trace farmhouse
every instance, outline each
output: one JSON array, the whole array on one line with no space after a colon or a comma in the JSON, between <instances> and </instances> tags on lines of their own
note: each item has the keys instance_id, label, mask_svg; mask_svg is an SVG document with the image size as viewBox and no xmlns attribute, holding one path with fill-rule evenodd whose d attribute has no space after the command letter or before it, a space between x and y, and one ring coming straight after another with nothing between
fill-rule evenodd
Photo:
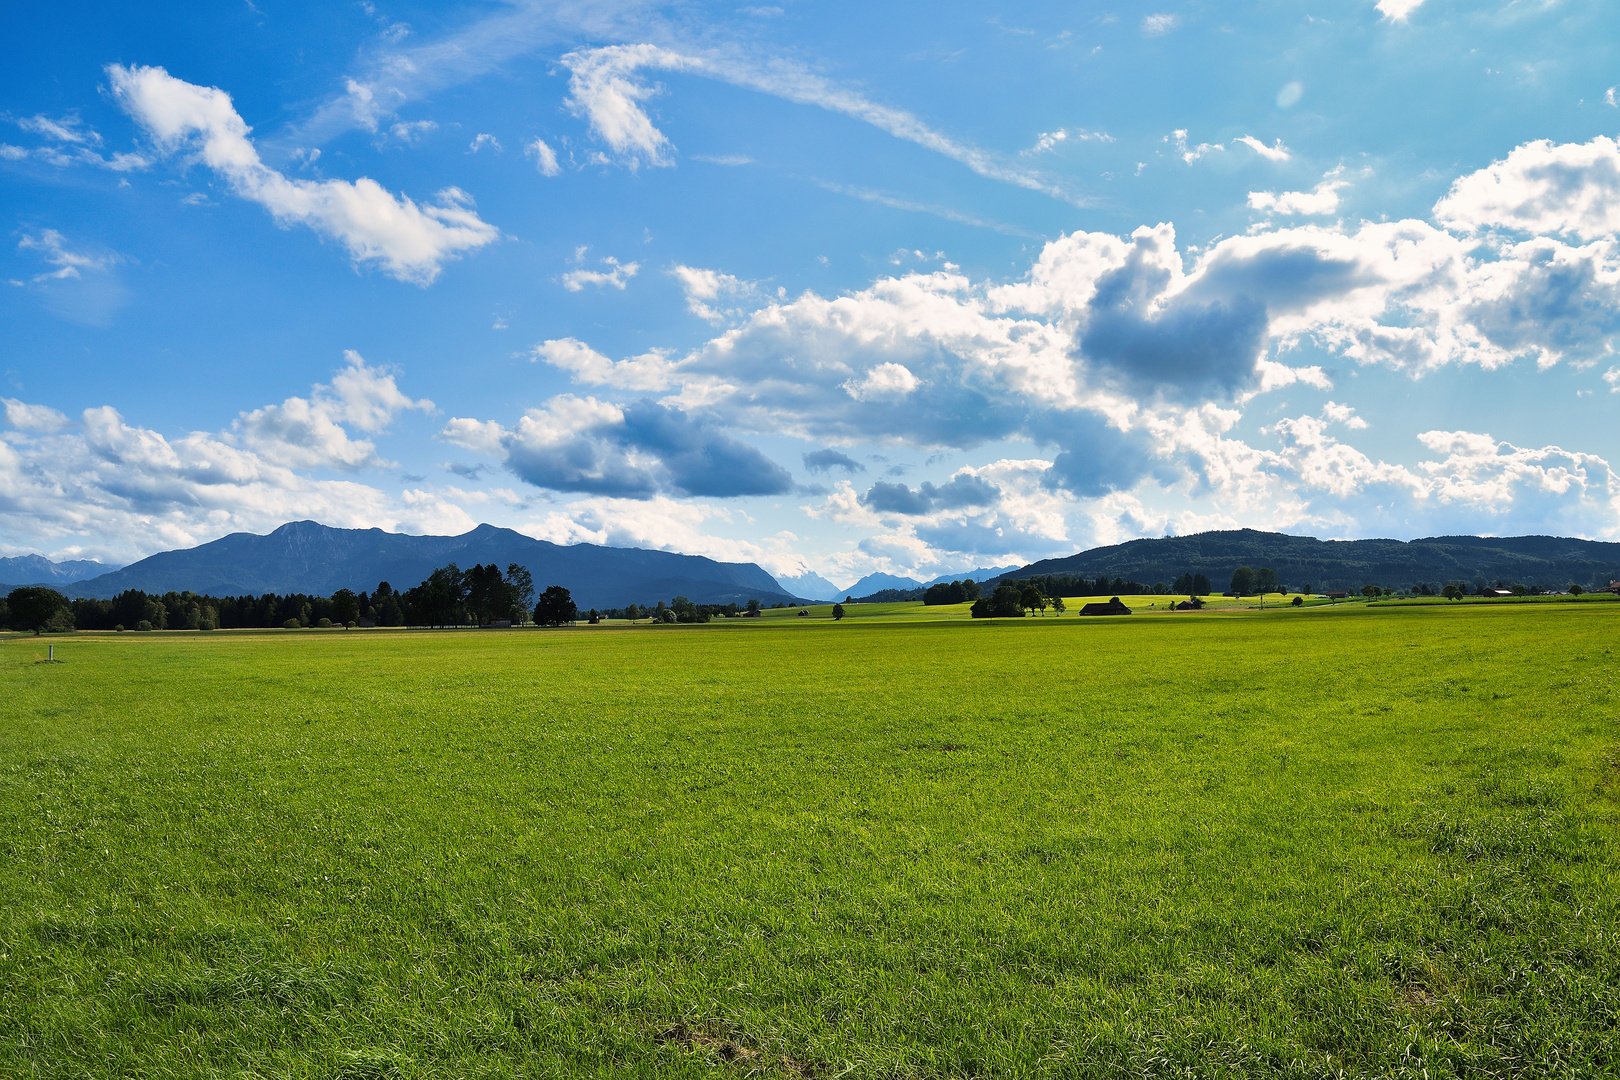
<instances>
[{"instance_id":1,"label":"farmhouse","mask_svg":"<svg viewBox=\"0 0 1620 1080\"><path fill-rule=\"evenodd\" d=\"M1123 604L1117 596L1104 603L1087 603L1080 611L1080 615L1132 615L1131 609Z\"/></svg>"}]
</instances>

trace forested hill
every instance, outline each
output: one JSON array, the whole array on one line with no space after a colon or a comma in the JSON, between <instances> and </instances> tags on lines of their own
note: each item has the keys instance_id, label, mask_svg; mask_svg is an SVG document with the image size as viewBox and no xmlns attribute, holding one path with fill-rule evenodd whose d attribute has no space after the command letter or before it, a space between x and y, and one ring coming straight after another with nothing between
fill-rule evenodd
<instances>
[{"instance_id":1,"label":"forested hill","mask_svg":"<svg viewBox=\"0 0 1620 1080\"><path fill-rule=\"evenodd\" d=\"M1217 591L1226 590L1233 570L1240 566L1273 568L1284 585L1296 589L1308 584L1316 588L1356 590L1369 583L1399 590L1421 584L1519 584L1548 588L1606 586L1610 580L1620 579L1620 544L1544 536L1493 538L1462 536L1425 538L1407 542L1383 539L1332 541L1245 529L1131 541L1032 564L1003 575L1007 580L1041 576L1109 577L1145 583L1172 582L1182 573L1206 574Z\"/></svg>"},{"instance_id":2,"label":"forested hill","mask_svg":"<svg viewBox=\"0 0 1620 1080\"><path fill-rule=\"evenodd\" d=\"M460 536L413 536L382 531L339 529L305 521L286 524L266 536L240 532L194 548L160 553L124 568L62 589L74 596L106 598L131 588L154 594L185 590L217 596L294 592L327 595L340 589L369 590L385 579L397 590L417 585L437 567L453 562L465 569L477 564L519 564L528 568L538 589L555 584L568 588L581 608L648 604L682 595L699 604L745 603L752 598L767 604L792 599L764 569L752 563L723 563L703 557L642 549L554 544L486 524Z\"/></svg>"}]
</instances>

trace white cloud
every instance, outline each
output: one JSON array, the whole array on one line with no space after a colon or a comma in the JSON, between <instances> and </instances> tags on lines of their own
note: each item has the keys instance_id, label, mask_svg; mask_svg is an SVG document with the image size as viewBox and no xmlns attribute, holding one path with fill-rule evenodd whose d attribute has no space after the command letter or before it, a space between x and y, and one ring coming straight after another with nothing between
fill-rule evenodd
<instances>
[{"instance_id":1,"label":"white cloud","mask_svg":"<svg viewBox=\"0 0 1620 1080\"><path fill-rule=\"evenodd\" d=\"M916 376L903 365L891 362L886 362L869 369L861 378L847 380L839 385L856 401L870 401L875 399L903 397L916 389L920 383Z\"/></svg>"},{"instance_id":2,"label":"white cloud","mask_svg":"<svg viewBox=\"0 0 1620 1080\"><path fill-rule=\"evenodd\" d=\"M1141 29L1143 33L1152 36L1162 35L1176 28L1180 23L1179 15L1159 13L1146 15L1141 22Z\"/></svg>"},{"instance_id":3,"label":"white cloud","mask_svg":"<svg viewBox=\"0 0 1620 1080\"><path fill-rule=\"evenodd\" d=\"M1211 153L1223 152L1227 149L1223 144L1201 143L1195 146L1189 146L1187 139L1188 129L1178 129L1163 138L1165 142L1173 142L1176 150L1181 156L1184 162L1190 164Z\"/></svg>"},{"instance_id":4,"label":"white cloud","mask_svg":"<svg viewBox=\"0 0 1620 1080\"><path fill-rule=\"evenodd\" d=\"M656 391L668 389L672 384L673 367L664 351L656 351L614 362L573 337L543 341L532 350L531 361L542 361L572 374L578 383L636 391Z\"/></svg>"},{"instance_id":5,"label":"white cloud","mask_svg":"<svg viewBox=\"0 0 1620 1080\"><path fill-rule=\"evenodd\" d=\"M1104 132L1094 132L1083 129L1070 130L1061 128L1054 131L1041 133L1032 147L1022 153L1026 155L1040 154L1053 151L1071 140L1078 143L1092 142L1109 143L1116 141L1114 137Z\"/></svg>"},{"instance_id":6,"label":"white cloud","mask_svg":"<svg viewBox=\"0 0 1620 1080\"><path fill-rule=\"evenodd\" d=\"M534 486L556 491L644 499L663 494L715 497L782 494L792 489L792 476L753 447L680 410L644 400L622 406L595 398L565 394L550 399L543 407L529 410L509 429L466 418L452 418L440 437L468 448L498 448L496 454L512 472Z\"/></svg>"},{"instance_id":7,"label":"white cloud","mask_svg":"<svg viewBox=\"0 0 1620 1080\"><path fill-rule=\"evenodd\" d=\"M469 146L469 152L475 153L486 147L490 147L499 152L504 149L498 140L493 134L479 132Z\"/></svg>"},{"instance_id":8,"label":"white cloud","mask_svg":"<svg viewBox=\"0 0 1620 1080\"><path fill-rule=\"evenodd\" d=\"M1602 135L1584 144L1555 144L1546 139L1520 145L1504 159L1455 181L1447 195L1434 206L1436 219L1451 229L1467 232L1502 229L1543 234L1567 234L1583 240L1611 239L1620 229L1620 144Z\"/></svg>"},{"instance_id":9,"label":"white cloud","mask_svg":"<svg viewBox=\"0 0 1620 1080\"><path fill-rule=\"evenodd\" d=\"M1348 181L1340 180L1341 170L1335 169L1327 174L1312 192L1287 192L1251 191L1248 195L1248 207L1262 212L1291 215L1330 215L1337 212L1340 200L1339 189L1349 186Z\"/></svg>"},{"instance_id":10,"label":"white cloud","mask_svg":"<svg viewBox=\"0 0 1620 1080\"><path fill-rule=\"evenodd\" d=\"M706 57L680 53L645 43L575 51L563 56L562 63L571 73L568 106L589 123L592 132L608 146L621 163L633 169L641 165L662 166L672 164L672 146L645 111L644 106L659 90L638 80L637 73L646 69L699 75L844 115L951 158L983 176L1066 199L1070 196L1038 175L1008 166L987 152L946 137L906 111L875 103L795 64L780 60L762 64L736 57Z\"/></svg>"},{"instance_id":11,"label":"white cloud","mask_svg":"<svg viewBox=\"0 0 1620 1080\"><path fill-rule=\"evenodd\" d=\"M338 527L376 527L440 533L465 531L475 523L456 503L428 492L405 492L396 500L374 487L348 480L313 479L296 470L301 462L317 467L335 464L312 451L323 442L340 458L356 459L355 445L330 431L334 418L375 419L388 394L377 369L366 369L356 358L343 374L353 375L346 385L318 386L309 399L294 398L271 411L253 410L226 433L192 432L175 438L129 423L113 407L86 408L75 425L53 409L5 401L7 422L17 429L0 440L0 534L25 534L35 541L75 537L111 554L133 559L164 549L193 546L237 530L266 531L290 520L313 518Z\"/></svg>"},{"instance_id":12,"label":"white cloud","mask_svg":"<svg viewBox=\"0 0 1620 1080\"><path fill-rule=\"evenodd\" d=\"M388 464L378 457L373 442L352 439L343 425L349 424L369 433L381 432L402 410L434 411L431 400L412 401L398 389L393 375L383 368L368 366L357 351L345 351L346 366L335 375L330 385L315 385L310 398L290 397L282 403L242 413L227 437L264 458L286 467L347 470Z\"/></svg>"},{"instance_id":13,"label":"white cloud","mask_svg":"<svg viewBox=\"0 0 1620 1080\"><path fill-rule=\"evenodd\" d=\"M628 280L636 275L640 268L639 262L620 263L615 257L603 257L601 262L609 268L604 271L580 269L565 273L561 279L564 289L573 292L579 292L587 285L610 286L623 291L626 287Z\"/></svg>"},{"instance_id":14,"label":"white cloud","mask_svg":"<svg viewBox=\"0 0 1620 1080\"><path fill-rule=\"evenodd\" d=\"M1620 101L1617 101L1616 92L1620 87L1612 86L1605 91L1603 102L1611 107L1620 107Z\"/></svg>"},{"instance_id":15,"label":"white cloud","mask_svg":"<svg viewBox=\"0 0 1620 1080\"><path fill-rule=\"evenodd\" d=\"M1279 138L1269 147L1253 136L1245 135L1234 141L1248 146L1261 156L1270 161L1279 162L1290 160L1292 155Z\"/></svg>"},{"instance_id":16,"label":"white cloud","mask_svg":"<svg viewBox=\"0 0 1620 1080\"><path fill-rule=\"evenodd\" d=\"M1407 20L1409 16L1421 6L1424 0L1377 0L1376 8L1384 17L1393 22L1398 22Z\"/></svg>"},{"instance_id":17,"label":"white cloud","mask_svg":"<svg viewBox=\"0 0 1620 1080\"><path fill-rule=\"evenodd\" d=\"M439 192L439 203L419 205L406 196L394 196L368 177L352 182L337 180L313 181L291 179L263 163L248 136L250 131L224 91L185 83L157 67L125 67L114 64L107 69L117 101L167 151L197 141L199 159L228 180L236 194L265 206L281 223L299 222L342 242L356 261L378 263L392 277L425 285L437 276L446 260L495 241L499 230L479 219L467 195L454 187Z\"/></svg>"},{"instance_id":18,"label":"white cloud","mask_svg":"<svg viewBox=\"0 0 1620 1080\"><path fill-rule=\"evenodd\" d=\"M536 168L544 177L555 177L560 175L561 170L559 162L555 152L543 139L537 137L525 147L526 154L534 158L536 162Z\"/></svg>"},{"instance_id":19,"label":"white cloud","mask_svg":"<svg viewBox=\"0 0 1620 1080\"><path fill-rule=\"evenodd\" d=\"M103 139L97 132L84 126L76 114L70 114L59 119L54 119L41 115L15 121L21 129L56 141L86 146L101 146Z\"/></svg>"},{"instance_id":20,"label":"white cloud","mask_svg":"<svg viewBox=\"0 0 1620 1080\"><path fill-rule=\"evenodd\" d=\"M16 399L0 398L0 404L4 405L5 422L18 431L52 434L60 431L68 426L70 422L64 414L47 406L26 403Z\"/></svg>"},{"instance_id":21,"label":"white cloud","mask_svg":"<svg viewBox=\"0 0 1620 1080\"><path fill-rule=\"evenodd\" d=\"M1604 381L1609 385L1612 393L1620 393L1620 367L1612 367L1605 372L1603 376Z\"/></svg>"},{"instance_id":22,"label":"white cloud","mask_svg":"<svg viewBox=\"0 0 1620 1080\"><path fill-rule=\"evenodd\" d=\"M426 135L438 129L438 124L431 120L420 120L408 122L397 122L390 127L390 133L402 142L411 143L417 143ZM319 156L318 149L313 155Z\"/></svg>"},{"instance_id":23,"label":"white cloud","mask_svg":"<svg viewBox=\"0 0 1620 1080\"><path fill-rule=\"evenodd\" d=\"M717 305L723 296L737 301L756 293L755 284L731 275L712 270L676 265L669 271L680 283L685 294L688 310L701 318L716 323L741 314L739 307L723 308Z\"/></svg>"},{"instance_id":24,"label":"white cloud","mask_svg":"<svg viewBox=\"0 0 1620 1080\"><path fill-rule=\"evenodd\" d=\"M69 250L64 236L57 230L47 229L36 235L24 235L18 244L18 250L32 250L40 252L45 261L56 269L36 276L33 280L37 282L53 279L76 279L82 277L83 271L106 271L123 259L116 253L93 254Z\"/></svg>"}]
</instances>

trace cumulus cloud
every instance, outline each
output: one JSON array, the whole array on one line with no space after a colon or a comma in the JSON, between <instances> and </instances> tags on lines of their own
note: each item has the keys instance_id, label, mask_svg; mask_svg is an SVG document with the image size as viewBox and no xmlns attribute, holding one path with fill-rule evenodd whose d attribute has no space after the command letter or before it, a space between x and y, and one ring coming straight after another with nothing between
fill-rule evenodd
<instances>
[{"instance_id":1,"label":"cumulus cloud","mask_svg":"<svg viewBox=\"0 0 1620 1080\"><path fill-rule=\"evenodd\" d=\"M579 492L637 499L666 494L723 497L781 494L793 488L789 474L754 448L680 411L645 399L622 407L596 398L561 395L529 411L510 430L468 419L452 419L440 437L486 453L494 447L514 474L535 486L561 492Z\"/></svg>"},{"instance_id":2,"label":"cumulus cloud","mask_svg":"<svg viewBox=\"0 0 1620 1080\"><path fill-rule=\"evenodd\" d=\"M298 470L304 467L339 467L373 453L368 444L345 443L330 428L337 421L373 423L393 399L391 378L354 358L331 386L317 386L309 399L294 398L269 412L254 409L224 433L194 432L175 437L133 424L110 406L84 409L75 423L49 407L5 399L5 418L11 429L0 442L0 533L25 532L33 543L67 538L133 559L167 548L189 547L237 530L266 531L292 519L313 518L341 527L376 527L436 532L462 532L476 524L456 502L430 491L408 490L395 497L353 480L315 479ZM313 452L324 441L340 461Z\"/></svg>"},{"instance_id":3,"label":"cumulus cloud","mask_svg":"<svg viewBox=\"0 0 1620 1080\"><path fill-rule=\"evenodd\" d=\"M786 60L760 63L733 56L697 56L644 43L573 51L561 59L570 74L568 105L626 168L671 165L674 147L646 113L645 104L660 92L657 87L641 81L639 73L645 70L676 72L701 76L845 115L954 160L986 177L1067 199L1069 195L1037 174L1007 165L992 154L944 136L908 112L879 104Z\"/></svg>"},{"instance_id":4,"label":"cumulus cloud","mask_svg":"<svg viewBox=\"0 0 1620 1080\"><path fill-rule=\"evenodd\" d=\"M66 416L57 410L43 405L26 403L17 399L0 398L0 404L3 404L6 423L17 431L53 434L66 428L70 422Z\"/></svg>"},{"instance_id":5,"label":"cumulus cloud","mask_svg":"<svg viewBox=\"0 0 1620 1080\"><path fill-rule=\"evenodd\" d=\"M604 386L633 391L655 391L667 389L672 384L674 367L667 359L668 353L658 350L614 362L573 337L545 341L535 347L531 354L531 360L544 362L572 374L576 381L588 385Z\"/></svg>"},{"instance_id":6,"label":"cumulus cloud","mask_svg":"<svg viewBox=\"0 0 1620 1080\"><path fill-rule=\"evenodd\" d=\"M1411 14L1421 6L1424 0L1377 0L1376 9L1387 19L1392 22L1399 22L1406 21Z\"/></svg>"},{"instance_id":7,"label":"cumulus cloud","mask_svg":"<svg viewBox=\"0 0 1620 1080\"><path fill-rule=\"evenodd\" d=\"M1335 214L1340 204L1339 189L1349 186L1348 181L1340 180L1341 170L1335 169L1325 175L1322 181L1310 192L1289 192L1251 191L1248 195L1249 208L1268 213L1310 216Z\"/></svg>"},{"instance_id":8,"label":"cumulus cloud","mask_svg":"<svg viewBox=\"0 0 1620 1080\"><path fill-rule=\"evenodd\" d=\"M600 271L581 268L564 274L561 279L564 289L573 292L581 292L586 285L608 286L621 290L626 289L627 282L639 272L640 266L639 262L620 263L616 257L608 256L599 261L609 269Z\"/></svg>"},{"instance_id":9,"label":"cumulus cloud","mask_svg":"<svg viewBox=\"0 0 1620 1080\"><path fill-rule=\"evenodd\" d=\"M535 159L537 171L547 177L555 177L560 175L561 169L557 156L553 148L542 139L537 137L525 146L525 153Z\"/></svg>"},{"instance_id":10,"label":"cumulus cloud","mask_svg":"<svg viewBox=\"0 0 1620 1080\"><path fill-rule=\"evenodd\" d=\"M1177 27L1180 21L1179 16L1174 14L1158 13L1146 15L1142 20L1141 29L1144 34L1151 36L1161 35L1169 32Z\"/></svg>"},{"instance_id":11,"label":"cumulus cloud","mask_svg":"<svg viewBox=\"0 0 1620 1080\"><path fill-rule=\"evenodd\" d=\"M1227 149L1223 144L1213 143L1200 143L1195 146L1188 145L1188 129L1177 129L1162 140L1173 144L1177 152L1185 163L1192 164L1210 153L1223 152Z\"/></svg>"},{"instance_id":12,"label":"cumulus cloud","mask_svg":"<svg viewBox=\"0 0 1620 1080\"><path fill-rule=\"evenodd\" d=\"M914 516L926 515L941 510L994 506L999 499L1000 492L994 485L975 475L961 473L942 485L924 481L915 491L904 484L876 483L860 498L861 504L875 511Z\"/></svg>"},{"instance_id":13,"label":"cumulus cloud","mask_svg":"<svg viewBox=\"0 0 1620 1080\"><path fill-rule=\"evenodd\" d=\"M436 278L447 260L497 240L499 230L478 218L469 196L455 187L440 191L437 203L420 205L405 196L395 196L370 179L313 181L292 179L264 164L249 137L250 130L223 90L186 83L159 67L126 67L115 64L106 68L115 98L165 152L193 144L201 161L227 180L237 195L263 205L282 224L298 222L341 242L356 262L375 263L396 279L426 285Z\"/></svg>"},{"instance_id":14,"label":"cumulus cloud","mask_svg":"<svg viewBox=\"0 0 1620 1080\"><path fill-rule=\"evenodd\" d=\"M843 453L829 448L805 453L803 457L803 464L807 471L814 473L826 473L836 469L841 469L852 475L858 472L866 472L866 466Z\"/></svg>"},{"instance_id":15,"label":"cumulus cloud","mask_svg":"<svg viewBox=\"0 0 1620 1080\"><path fill-rule=\"evenodd\" d=\"M1557 144L1545 139L1518 146L1506 158L1455 181L1447 195L1435 206L1435 219L1450 229L1470 233L1499 229L1546 235L1566 235L1581 240L1612 239L1620 227L1620 145L1604 135L1583 144Z\"/></svg>"},{"instance_id":16,"label":"cumulus cloud","mask_svg":"<svg viewBox=\"0 0 1620 1080\"><path fill-rule=\"evenodd\" d=\"M429 400L412 401L398 389L394 376L385 368L368 366L357 351L345 351L346 366L335 375L330 385L317 385L309 398L293 396L283 402L242 413L227 437L264 458L292 468L321 468L348 470L385 464L371 441L352 439L344 425L348 424L372 434L384 430L399 412L410 409L432 412L435 405Z\"/></svg>"},{"instance_id":17,"label":"cumulus cloud","mask_svg":"<svg viewBox=\"0 0 1620 1080\"><path fill-rule=\"evenodd\" d=\"M707 321L718 323L740 314L741 308L734 306L728 308L722 305L722 298L735 302L748 297L756 291L753 283L719 271L676 265L669 271L680 283L686 298L688 310Z\"/></svg>"}]
</instances>

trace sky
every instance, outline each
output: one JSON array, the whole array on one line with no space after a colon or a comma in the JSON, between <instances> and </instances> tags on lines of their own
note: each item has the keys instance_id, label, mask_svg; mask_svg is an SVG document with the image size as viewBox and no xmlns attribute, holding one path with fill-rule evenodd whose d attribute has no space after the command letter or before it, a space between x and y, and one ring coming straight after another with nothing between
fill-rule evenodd
<instances>
[{"instance_id":1,"label":"sky","mask_svg":"<svg viewBox=\"0 0 1620 1080\"><path fill-rule=\"evenodd\" d=\"M242 0L211 5L10 5L0 27L0 552L120 562L307 517L335 526L453 535L486 521L548 540L679 550L847 584L872 571L926 579L1140 538L1246 526L1328 538L1551 534L1620 540L1620 359L1612 354L1620 323L1620 9L1609 0L885 4L578 2L304 4Z\"/></svg>"}]
</instances>

